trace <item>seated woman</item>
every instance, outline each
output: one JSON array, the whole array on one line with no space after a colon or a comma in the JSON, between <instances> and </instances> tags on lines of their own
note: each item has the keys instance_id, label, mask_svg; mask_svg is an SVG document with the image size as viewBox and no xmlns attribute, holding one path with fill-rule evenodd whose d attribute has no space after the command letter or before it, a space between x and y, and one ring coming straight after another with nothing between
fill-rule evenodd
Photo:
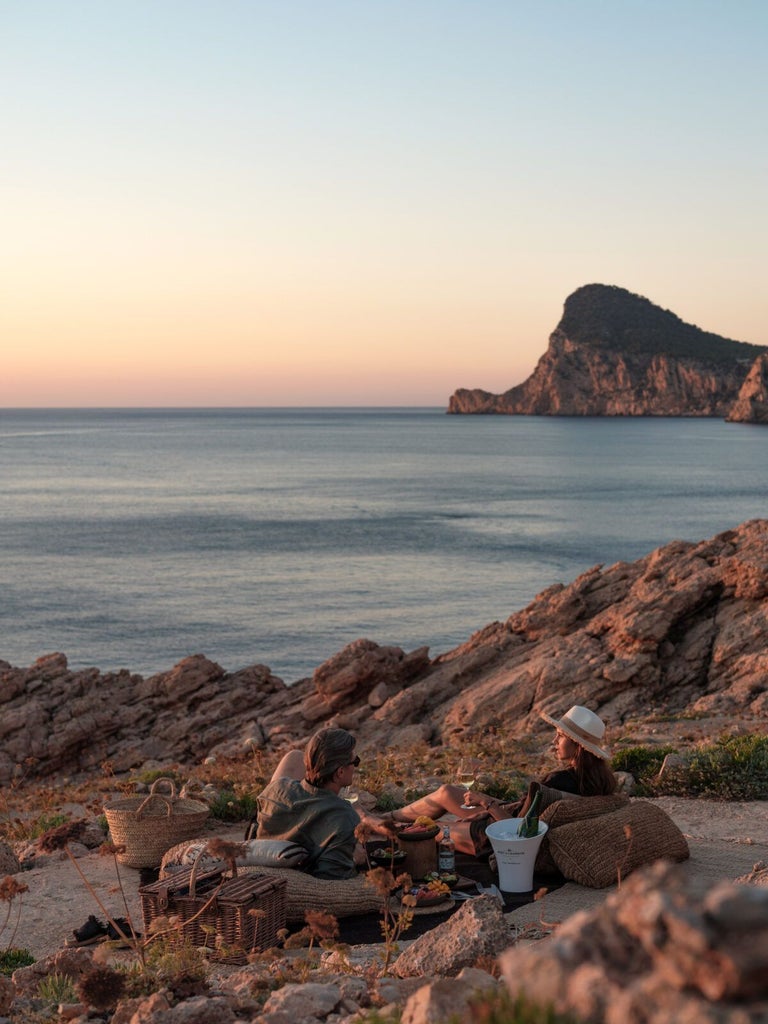
<instances>
[{"instance_id":1,"label":"seated woman","mask_svg":"<svg viewBox=\"0 0 768 1024\"><path fill-rule=\"evenodd\" d=\"M542 784L555 789L581 796L610 795L616 791L617 781L609 765L610 753L602 747L605 725L595 713L577 704L558 720L546 714L541 716L556 728L553 749L562 766L550 772L541 779ZM448 812L462 820L451 825L451 835L458 849L470 853L477 852L479 829L472 824L485 825L490 819L497 820L518 816L525 798L510 802L499 801L484 793L473 790L471 794L472 808L464 808L465 787L445 783L433 792L399 809L382 816L384 821L412 821L423 815L435 820Z\"/></svg>"},{"instance_id":2,"label":"seated woman","mask_svg":"<svg viewBox=\"0 0 768 1024\"><path fill-rule=\"evenodd\" d=\"M355 769L360 764L360 758L354 754L355 738L344 729L321 729L310 739L304 751L292 750L283 757L267 786L257 798L258 814L257 838L291 840L305 847L311 857L304 869L316 877L329 880L355 877L358 845L354 832L361 820L351 805L339 795L341 788L351 785Z\"/></svg>"}]
</instances>

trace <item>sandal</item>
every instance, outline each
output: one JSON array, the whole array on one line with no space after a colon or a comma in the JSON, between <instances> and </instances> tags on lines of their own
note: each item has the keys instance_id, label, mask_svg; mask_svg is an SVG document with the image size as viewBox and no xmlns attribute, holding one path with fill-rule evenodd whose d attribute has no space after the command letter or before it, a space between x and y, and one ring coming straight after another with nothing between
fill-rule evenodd
<instances>
[{"instance_id":1,"label":"sandal","mask_svg":"<svg viewBox=\"0 0 768 1024\"><path fill-rule=\"evenodd\" d=\"M107 936L108 930L107 926L93 915L90 915L87 920L80 928L73 930L72 934L72 938L68 938L65 942L65 946L78 946L91 945L100 942Z\"/></svg>"}]
</instances>

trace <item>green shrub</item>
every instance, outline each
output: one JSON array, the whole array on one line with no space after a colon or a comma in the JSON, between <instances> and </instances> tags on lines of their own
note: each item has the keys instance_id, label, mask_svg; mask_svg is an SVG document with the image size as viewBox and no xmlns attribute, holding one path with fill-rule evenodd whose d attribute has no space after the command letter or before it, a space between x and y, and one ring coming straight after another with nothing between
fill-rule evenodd
<instances>
[{"instance_id":1,"label":"green shrub","mask_svg":"<svg viewBox=\"0 0 768 1024\"><path fill-rule=\"evenodd\" d=\"M621 771L630 773L636 779L638 795L652 795L656 790L656 785L654 781L667 755L676 752L676 748L671 746L664 746L654 747L638 745L618 751L613 756L611 764L614 771Z\"/></svg>"},{"instance_id":2,"label":"green shrub","mask_svg":"<svg viewBox=\"0 0 768 1024\"><path fill-rule=\"evenodd\" d=\"M724 737L713 744L704 746L694 751L687 757L684 771L689 794L713 797L723 799L751 800L768 799L768 737L756 734Z\"/></svg>"},{"instance_id":3,"label":"green shrub","mask_svg":"<svg viewBox=\"0 0 768 1024\"><path fill-rule=\"evenodd\" d=\"M10 828L6 829L7 839L22 840L30 843L42 836L50 828L55 828L59 825L66 824L70 819L70 814L52 814L45 811L30 821L24 821L19 818L15 818Z\"/></svg>"},{"instance_id":4,"label":"green shrub","mask_svg":"<svg viewBox=\"0 0 768 1024\"><path fill-rule=\"evenodd\" d=\"M29 966L36 961L28 949L24 948L11 947L0 952L0 974L10 976L17 968Z\"/></svg>"},{"instance_id":5,"label":"green shrub","mask_svg":"<svg viewBox=\"0 0 768 1024\"><path fill-rule=\"evenodd\" d=\"M401 801L396 800L392 794L388 792L385 792L378 795L374 810L380 813L385 813L397 809L402 806Z\"/></svg>"},{"instance_id":6,"label":"green shrub","mask_svg":"<svg viewBox=\"0 0 768 1024\"><path fill-rule=\"evenodd\" d=\"M47 1003L55 1005L62 1003L77 1003L77 995L73 981L70 976L55 971L41 979L38 988L38 996Z\"/></svg>"},{"instance_id":7,"label":"green shrub","mask_svg":"<svg viewBox=\"0 0 768 1024\"><path fill-rule=\"evenodd\" d=\"M150 786L159 779L170 779L178 788L182 783L179 775L176 770L168 768L162 768L160 769L149 769L139 774L135 780L148 786ZM158 787L159 792L163 793L163 787Z\"/></svg>"},{"instance_id":8,"label":"green shrub","mask_svg":"<svg viewBox=\"0 0 768 1024\"><path fill-rule=\"evenodd\" d=\"M257 796L250 793L237 794L232 790L222 790L216 798L210 805L210 812L213 818L224 822L245 821L253 817L257 809Z\"/></svg>"},{"instance_id":9,"label":"green shrub","mask_svg":"<svg viewBox=\"0 0 768 1024\"><path fill-rule=\"evenodd\" d=\"M568 1014L560 1014L550 1007L533 1002L530 998L522 995L513 998L505 988L480 994L470 1002L470 1018L473 1024L577 1024L578 1018Z\"/></svg>"}]
</instances>

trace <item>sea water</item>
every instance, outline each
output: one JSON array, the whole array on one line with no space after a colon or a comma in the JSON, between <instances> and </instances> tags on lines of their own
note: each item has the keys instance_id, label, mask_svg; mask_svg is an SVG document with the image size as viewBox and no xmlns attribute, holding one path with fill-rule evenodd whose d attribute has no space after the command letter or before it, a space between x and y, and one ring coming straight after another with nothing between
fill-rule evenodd
<instances>
[{"instance_id":1,"label":"sea water","mask_svg":"<svg viewBox=\"0 0 768 1024\"><path fill-rule=\"evenodd\" d=\"M347 643L361 637L411 650L426 644L433 656L451 649L490 621L505 619L552 583L568 583L590 566L636 559L671 539L699 540L768 512L768 428L697 419L571 418L447 416L442 409L226 409L218 410L7 410L0 412L0 659L24 667L46 652L63 651L72 668L128 669L146 675L165 670L186 655L202 652L228 670L263 663L288 683L303 677Z\"/></svg>"}]
</instances>

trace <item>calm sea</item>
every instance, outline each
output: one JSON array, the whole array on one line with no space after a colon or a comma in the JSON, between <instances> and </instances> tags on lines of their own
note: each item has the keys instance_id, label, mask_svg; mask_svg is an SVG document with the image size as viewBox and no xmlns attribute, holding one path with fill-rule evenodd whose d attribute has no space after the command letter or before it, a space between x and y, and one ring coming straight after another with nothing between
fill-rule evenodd
<instances>
[{"instance_id":1,"label":"calm sea","mask_svg":"<svg viewBox=\"0 0 768 1024\"><path fill-rule=\"evenodd\" d=\"M568 582L595 564L634 559L677 537L697 541L750 518L768 515L768 429L708 420L654 419L580 419L448 416L440 409L293 410L34 410L0 412L0 553L0 658L20 667L53 650L67 653L71 667L125 668L146 675L167 669L186 654L204 653L230 671L259 661L288 682L302 677L348 642L360 637L409 649L428 644L433 656L453 648L491 620L504 619L553 582Z\"/></svg>"}]
</instances>

